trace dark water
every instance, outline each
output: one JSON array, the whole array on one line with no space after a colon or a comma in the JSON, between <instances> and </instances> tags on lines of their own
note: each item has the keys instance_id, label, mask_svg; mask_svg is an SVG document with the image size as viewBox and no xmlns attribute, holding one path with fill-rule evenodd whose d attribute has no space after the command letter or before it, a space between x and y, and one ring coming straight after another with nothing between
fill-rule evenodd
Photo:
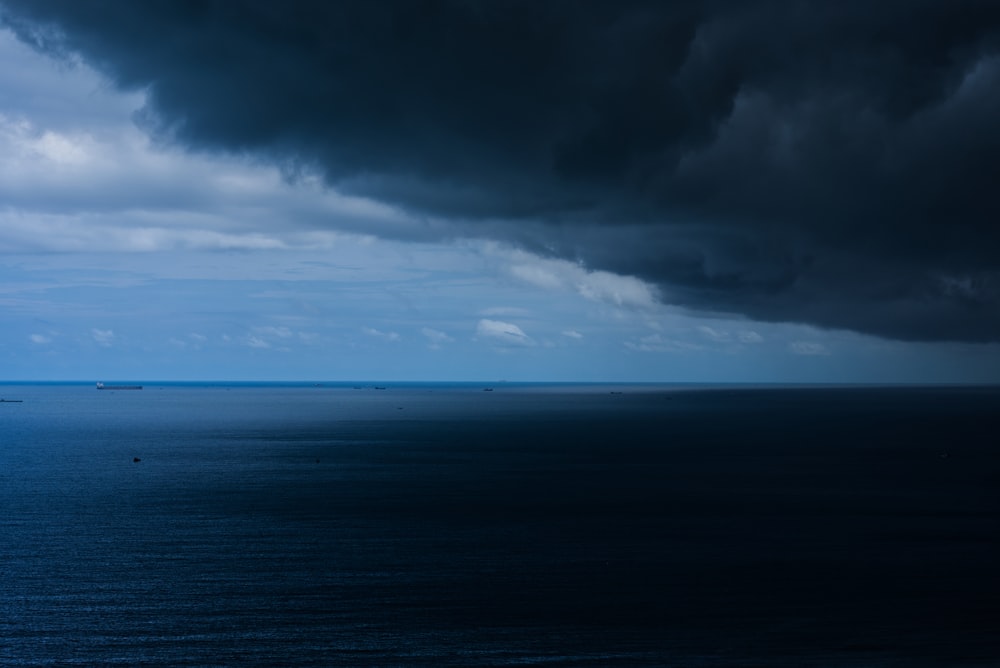
<instances>
[{"instance_id":1,"label":"dark water","mask_svg":"<svg viewBox=\"0 0 1000 668\"><path fill-rule=\"evenodd\" d=\"M642 388L536 387L389 386L386 390L299 386L148 386L142 391L97 391L91 386L0 386L0 396L25 400L0 404L0 665L318 665L1000 666L1000 389L832 389L696 391Z\"/></svg>"}]
</instances>

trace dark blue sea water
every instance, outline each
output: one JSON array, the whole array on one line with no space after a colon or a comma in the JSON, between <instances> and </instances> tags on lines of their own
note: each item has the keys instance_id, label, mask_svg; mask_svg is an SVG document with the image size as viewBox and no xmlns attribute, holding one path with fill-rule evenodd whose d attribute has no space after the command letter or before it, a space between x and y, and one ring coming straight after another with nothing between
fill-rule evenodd
<instances>
[{"instance_id":1,"label":"dark blue sea water","mask_svg":"<svg viewBox=\"0 0 1000 668\"><path fill-rule=\"evenodd\" d=\"M0 665L249 665L997 666L1000 658L1000 390L987 388L735 389L563 386L391 385L382 390L335 385L146 385L142 391L96 391L92 385L0 385L0 396L24 403L0 403Z\"/></svg>"}]
</instances>

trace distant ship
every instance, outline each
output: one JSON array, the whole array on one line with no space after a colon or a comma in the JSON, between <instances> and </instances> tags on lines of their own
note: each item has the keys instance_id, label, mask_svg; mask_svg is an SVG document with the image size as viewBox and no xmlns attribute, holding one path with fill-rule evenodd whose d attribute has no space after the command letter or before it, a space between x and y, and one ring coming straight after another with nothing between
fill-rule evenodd
<instances>
[{"instance_id":1,"label":"distant ship","mask_svg":"<svg viewBox=\"0 0 1000 668\"><path fill-rule=\"evenodd\" d=\"M101 382L96 382L96 389L101 390L142 390L144 386L138 385L106 385Z\"/></svg>"}]
</instances>

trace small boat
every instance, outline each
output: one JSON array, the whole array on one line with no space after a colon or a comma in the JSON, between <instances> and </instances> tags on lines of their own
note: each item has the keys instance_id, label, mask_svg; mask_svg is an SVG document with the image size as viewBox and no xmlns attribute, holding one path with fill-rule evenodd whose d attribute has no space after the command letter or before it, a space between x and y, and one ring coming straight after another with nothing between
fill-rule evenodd
<instances>
[{"instance_id":1,"label":"small boat","mask_svg":"<svg viewBox=\"0 0 1000 668\"><path fill-rule=\"evenodd\" d=\"M12 400L8 399L0 398L0 403L21 403L24 401L22 400Z\"/></svg>"}]
</instances>

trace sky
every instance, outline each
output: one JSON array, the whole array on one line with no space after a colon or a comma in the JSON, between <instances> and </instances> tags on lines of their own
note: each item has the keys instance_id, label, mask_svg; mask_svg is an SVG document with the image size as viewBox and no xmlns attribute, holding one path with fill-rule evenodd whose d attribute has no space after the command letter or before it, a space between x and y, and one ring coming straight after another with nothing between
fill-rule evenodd
<instances>
[{"instance_id":1,"label":"sky","mask_svg":"<svg viewBox=\"0 0 1000 668\"><path fill-rule=\"evenodd\" d=\"M1000 383L1000 27L1000 5L988 2L693 2L257 1L0 0L0 380L408 380L677 382Z\"/></svg>"}]
</instances>

